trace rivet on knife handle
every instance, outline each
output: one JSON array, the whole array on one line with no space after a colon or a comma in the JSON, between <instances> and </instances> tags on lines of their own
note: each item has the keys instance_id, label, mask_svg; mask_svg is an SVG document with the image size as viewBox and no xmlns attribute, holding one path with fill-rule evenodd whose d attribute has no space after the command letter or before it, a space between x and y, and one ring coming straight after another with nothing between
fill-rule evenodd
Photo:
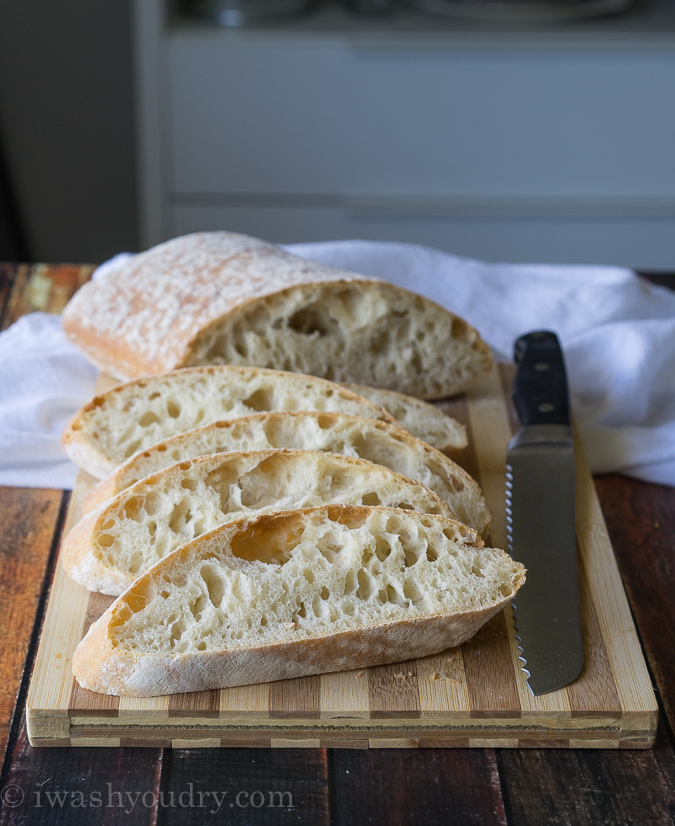
<instances>
[{"instance_id":1,"label":"rivet on knife handle","mask_svg":"<svg viewBox=\"0 0 675 826\"><path fill-rule=\"evenodd\" d=\"M554 333L547 331L539 331L523 336L516 341L514 348L514 356L518 369L513 384L512 392L515 408L522 426L544 424L570 424L570 419L566 372L562 354L558 340Z\"/></svg>"}]
</instances>

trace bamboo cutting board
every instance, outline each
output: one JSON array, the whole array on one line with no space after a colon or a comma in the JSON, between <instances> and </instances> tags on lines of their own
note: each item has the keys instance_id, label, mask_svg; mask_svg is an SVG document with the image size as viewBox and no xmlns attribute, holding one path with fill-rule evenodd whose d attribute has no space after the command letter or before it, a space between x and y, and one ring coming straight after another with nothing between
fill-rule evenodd
<instances>
[{"instance_id":1,"label":"bamboo cutting board","mask_svg":"<svg viewBox=\"0 0 675 826\"><path fill-rule=\"evenodd\" d=\"M273 747L347 747L351 748L460 747L647 748L654 744L658 708L590 474L577 438L577 538L586 668L578 680L565 688L540 697L532 697L519 667L510 608L497 615L464 645L431 657L357 671L326 674L260 685L146 699L119 698L95 694L79 687L70 673L73 650L92 622L104 611L113 598L90 593L69 579L57 564L27 703L27 729L32 746ZM481 484L493 516L489 545L506 548L505 499L505 460L507 443L515 426L508 390L512 369L495 372L461 398L441 404L448 413L468 425L470 445L461 462ZM74 524L92 480L81 473L72 497L65 530Z\"/></svg>"}]
</instances>

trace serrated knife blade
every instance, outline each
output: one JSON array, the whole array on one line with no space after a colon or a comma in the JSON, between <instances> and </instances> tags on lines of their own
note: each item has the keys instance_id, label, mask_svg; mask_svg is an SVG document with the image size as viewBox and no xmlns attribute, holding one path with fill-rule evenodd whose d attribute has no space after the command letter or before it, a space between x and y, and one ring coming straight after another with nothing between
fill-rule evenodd
<instances>
[{"instance_id":1,"label":"serrated knife blade","mask_svg":"<svg viewBox=\"0 0 675 826\"><path fill-rule=\"evenodd\" d=\"M508 444L506 472L507 526L510 554L527 568L527 580L514 602L516 632L527 682L532 694L541 695L558 689L574 681L583 669L583 645L580 612L576 550L574 449L565 366L557 336L549 331L537 331L521 337L515 342L514 355L517 366L512 393L514 404L522 427Z\"/></svg>"}]
</instances>

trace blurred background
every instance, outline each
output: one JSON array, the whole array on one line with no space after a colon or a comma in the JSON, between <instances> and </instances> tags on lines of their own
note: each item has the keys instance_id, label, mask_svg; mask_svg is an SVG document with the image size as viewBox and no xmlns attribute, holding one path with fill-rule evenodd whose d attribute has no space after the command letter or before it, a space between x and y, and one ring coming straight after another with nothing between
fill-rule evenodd
<instances>
[{"instance_id":1,"label":"blurred background","mask_svg":"<svg viewBox=\"0 0 675 826\"><path fill-rule=\"evenodd\" d=\"M198 230L231 229L282 242L361 238L422 243L482 260L619 264L642 269L675 271L675 5L669 0L95 0L2 0L0 7L0 260L97 263L122 250L137 251L172 236Z\"/></svg>"}]
</instances>

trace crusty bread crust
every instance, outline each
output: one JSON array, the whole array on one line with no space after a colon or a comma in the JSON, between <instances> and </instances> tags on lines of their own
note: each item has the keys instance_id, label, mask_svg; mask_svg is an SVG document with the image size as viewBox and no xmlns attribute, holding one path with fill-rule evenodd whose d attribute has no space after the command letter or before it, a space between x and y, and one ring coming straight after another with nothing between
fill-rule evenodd
<instances>
[{"instance_id":1,"label":"crusty bread crust","mask_svg":"<svg viewBox=\"0 0 675 826\"><path fill-rule=\"evenodd\" d=\"M85 587L109 595L119 595L130 585L128 578L113 567L105 565L99 557L91 552L91 538L97 527L100 513L106 508L102 507L91 512L78 521L74 527L69 531L62 544L60 560L64 569L72 579L81 584L88 583Z\"/></svg>"},{"instance_id":2,"label":"crusty bread crust","mask_svg":"<svg viewBox=\"0 0 675 826\"><path fill-rule=\"evenodd\" d=\"M268 682L322 673L353 670L428 656L462 644L469 639L491 618L512 601L510 596L482 610L386 623L381 626L264 647L226 651L181 654L170 660L163 656L141 655L113 647L109 633L111 618L107 612L92 626L88 634L76 650L73 660L73 674L83 688L100 693L132 697L142 697L192 692Z\"/></svg>"},{"instance_id":3,"label":"crusty bread crust","mask_svg":"<svg viewBox=\"0 0 675 826\"><path fill-rule=\"evenodd\" d=\"M525 569L502 551L482 548L483 543L472 529L439 516L423 515L383 508L328 506L262 516L254 520L237 520L183 546L139 578L94 624L76 650L72 668L78 682L87 689L103 693L137 697L205 690L277 680L331 671L355 669L429 655L465 642L490 618L508 604L525 580ZM413 612L410 618L399 612L399 619L367 622L350 630L331 633L316 631L301 639L285 640L291 632L281 634L265 645L237 645L227 648L167 652L152 644L151 651L125 646L125 627L129 620L141 615L172 579L220 557L236 571L245 571L247 563L255 567L268 562L279 564L279 554L288 558L295 548L288 545L289 537L297 543L297 525L328 519L354 529L373 517L389 529L392 518L404 530L441 530L448 539L455 537L456 553L472 552L489 555L489 565L499 565L502 585L481 598L481 606L465 610L427 613ZM267 543L249 563L234 560L231 549L240 537L257 542L265 536ZM189 593L179 584L178 595Z\"/></svg>"},{"instance_id":4,"label":"crusty bread crust","mask_svg":"<svg viewBox=\"0 0 675 826\"><path fill-rule=\"evenodd\" d=\"M384 386L424 398L439 398L460 392L491 369L492 356L487 345L465 321L434 302L388 282L365 277L296 257L265 241L234 233L218 232L181 236L140 254L119 269L81 287L63 312L65 334L100 368L121 379L163 373L181 367L212 363L251 364L314 374L341 381L353 381Z\"/></svg>"}]
</instances>

